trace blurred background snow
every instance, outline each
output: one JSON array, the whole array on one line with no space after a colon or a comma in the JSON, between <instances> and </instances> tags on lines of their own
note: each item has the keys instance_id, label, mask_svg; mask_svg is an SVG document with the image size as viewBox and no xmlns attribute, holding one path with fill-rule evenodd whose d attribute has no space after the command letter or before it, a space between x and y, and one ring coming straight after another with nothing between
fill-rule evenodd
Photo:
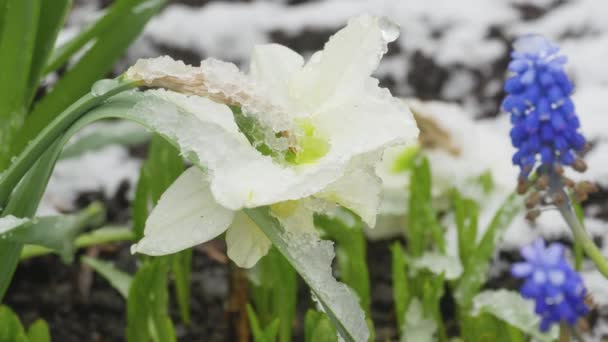
<instances>
[{"instance_id":1,"label":"blurred background snow","mask_svg":"<svg viewBox=\"0 0 608 342\"><path fill-rule=\"evenodd\" d=\"M450 161L438 157L435 173L467 172L467 162L471 170L479 170L479 163L491 168L496 182L507 193L515 183L517 171L510 163L512 152L508 138L509 123L506 115L500 115L499 106L511 42L519 35L531 33L541 34L558 42L569 59L567 68L576 86L574 97L583 130L594 148L585 156L590 170L580 177L600 183L601 191L591 197L586 209L588 227L608 254L607 228L608 210L608 119L608 67L605 63L608 53L608 0L431 0L420 1L390 0L268 0L246 1L174 0L150 22L142 35L115 67L114 74L119 74L139 58L166 55L196 66L203 58L212 57L233 62L246 69L252 47L256 44L272 42L283 44L305 55L320 49L329 36L345 25L349 17L364 13L388 16L401 26L401 36L390 48L376 73L382 84L398 96L430 102L422 105L431 117L448 132L464 157L457 168L450 168ZM120 190L127 198L136 181L140 162L136 154L122 147L115 146L59 163L41 209L45 213L68 209L83 192L100 192L104 198L114 198ZM504 248L511 248L541 235L551 238L568 240L567 229L556 213L546 212L535 227L518 218L505 237ZM67 40L96 18L111 0L78 0L60 39ZM587 277L601 297L595 299L608 305L608 284L589 267Z\"/></svg>"}]
</instances>

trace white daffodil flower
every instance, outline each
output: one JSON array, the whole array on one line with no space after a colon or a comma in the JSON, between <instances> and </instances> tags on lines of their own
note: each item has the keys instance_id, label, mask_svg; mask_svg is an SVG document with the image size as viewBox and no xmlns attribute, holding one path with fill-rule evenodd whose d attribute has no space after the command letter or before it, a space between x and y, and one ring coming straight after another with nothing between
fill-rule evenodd
<instances>
[{"instance_id":1,"label":"white daffodil flower","mask_svg":"<svg viewBox=\"0 0 608 342\"><path fill-rule=\"evenodd\" d=\"M170 254L214 238L225 232L229 257L241 267L252 267L270 248L270 241L240 209L270 205L272 214L288 229L314 233L312 214L330 203L341 205L359 214L369 226L374 226L382 183L375 173L375 166L388 146L416 142L418 128L407 106L378 85L378 80L371 76L390 42L397 38L398 32L396 25L384 18L362 16L353 19L305 63L303 57L286 47L274 44L258 46L254 49L248 74L242 73L232 64L211 59L203 61L200 67L192 67L166 57L138 61L126 74L127 78L148 85L172 90L152 90L145 92L152 99L141 104L159 131L174 137L183 153L197 165L185 171L164 194L146 222L144 237L133 247L133 251L151 255ZM164 116L163 111L170 110L152 97L173 103L181 110L194 114L198 120L196 125Z\"/></svg>"}]
</instances>

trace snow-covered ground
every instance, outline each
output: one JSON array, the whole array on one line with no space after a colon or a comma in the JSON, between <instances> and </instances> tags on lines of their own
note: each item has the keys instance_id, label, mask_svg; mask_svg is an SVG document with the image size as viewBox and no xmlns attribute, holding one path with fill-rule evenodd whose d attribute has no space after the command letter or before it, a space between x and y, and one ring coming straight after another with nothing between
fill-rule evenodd
<instances>
[{"instance_id":1,"label":"snow-covered ground","mask_svg":"<svg viewBox=\"0 0 608 342\"><path fill-rule=\"evenodd\" d=\"M558 42L569 59L568 70L576 85L574 99L582 124L583 132L594 146L587 155L588 171L577 179L593 180L608 189L608 103L608 67L605 62L608 51L608 2L601 0L437 0L415 1L387 0L323 0L306 2L299 5L287 5L287 1L258 1L249 2L213 1L201 7L171 4L149 24L141 37L117 66L118 73L139 58L170 54L191 63L210 57L228 60L246 67L253 44L279 42L307 54L321 47L326 38L344 24L349 17L363 12L388 16L401 26L401 36L392 46L376 73L385 85L400 96L441 102L423 105L436 122L449 132L462 152L457 161L436 151L432 159L436 176L449 178L452 172L479 174L480 165L491 169L496 182L506 194L515 183L517 171L510 163L511 148L508 137L509 123L506 115L497 115L510 42L519 35L531 33L542 34ZM76 159L60 162L50 184L42 207L48 212L57 207L68 206L79 191L101 189L110 195L125 178L133 185L137 177L139 161L128 155L123 147L112 146ZM549 211L542 214L536 225L532 226L521 217L516 219L502 243L506 249L532 240L535 236L568 237L568 231L557 213ZM93 18L99 15L97 8L92 2L73 13L61 39L67 39ZM588 265L585 278L598 303L608 307L608 282ZM591 233L603 239L604 253L608 255L607 222L595 217L596 210L587 210L587 227ZM490 219L488 214L482 217L481 226Z\"/></svg>"}]
</instances>

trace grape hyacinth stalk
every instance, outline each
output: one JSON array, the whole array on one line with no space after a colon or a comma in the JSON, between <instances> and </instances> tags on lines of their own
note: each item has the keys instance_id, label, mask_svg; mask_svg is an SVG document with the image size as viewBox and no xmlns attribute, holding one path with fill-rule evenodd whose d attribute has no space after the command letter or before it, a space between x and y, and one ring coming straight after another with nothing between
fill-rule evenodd
<instances>
[{"instance_id":1,"label":"grape hyacinth stalk","mask_svg":"<svg viewBox=\"0 0 608 342\"><path fill-rule=\"evenodd\" d=\"M523 297L534 300L535 304L535 312L541 317L540 330L546 332L555 323L566 323L570 325L575 325L579 318L587 314L589 310L585 303L586 290L581 277L568 263L564 256L564 246L556 242L546 247L543 239L539 239L522 248L521 253L526 261L513 264L511 271L512 275L525 280L520 290Z\"/></svg>"},{"instance_id":2,"label":"grape hyacinth stalk","mask_svg":"<svg viewBox=\"0 0 608 342\"><path fill-rule=\"evenodd\" d=\"M569 226L577 242L594 262L601 273L608 278L608 263L594 243L588 236L575 214L568 193L572 193L576 201L583 201L596 187L587 181L576 183L564 175L564 168L569 167L579 172L586 171L586 164L580 157L586 146L586 138L579 132L580 124L571 96L573 86L564 69L567 58L559 53L559 47L542 36L529 35L518 39L514 45L515 50L508 68L510 75L504 86L507 95L502 104L502 109L511 115L512 128L510 134L515 151L512 162L520 168L518 191L521 195L530 191L526 201L528 212L527 218L534 220L540 213L536 206L543 204L552 204L557 208Z\"/></svg>"}]
</instances>

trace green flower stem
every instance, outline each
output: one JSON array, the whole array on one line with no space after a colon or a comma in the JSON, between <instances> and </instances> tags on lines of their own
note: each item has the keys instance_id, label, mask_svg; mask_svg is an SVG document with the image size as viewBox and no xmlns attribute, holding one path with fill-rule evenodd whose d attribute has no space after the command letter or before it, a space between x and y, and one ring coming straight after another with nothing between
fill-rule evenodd
<instances>
[{"instance_id":1,"label":"green flower stem","mask_svg":"<svg viewBox=\"0 0 608 342\"><path fill-rule=\"evenodd\" d=\"M116 226L114 227L108 226L96 230L92 232L83 234L76 238L74 243L77 249L91 247L89 246L118 242L133 241L134 235L132 231L129 227ZM48 248L41 246L27 245L23 248L20 259L24 260L53 253L55 252Z\"/></svg>"},{"instance_id":2,"label":"green flower stem","mask_svg":"<svg viewBox=\"0 0 608 342\"><path fill-rule=\"evenodd\" d=\"M573 206L563 184L561 176L553 171L548 173L549 179L549 194L553 197L560 197L564 199L562 203L556 205L557 208L572 232L575 240L575 244L578 244L594 263L602 275L608 279L608 262L588 235L577 216Z\"/></svg>"},{"instance_id":3,"label":"green flower stem","mask_svg":"<svg viewBox=\"0 0 608 342\"><path fill-rule=\"evenodd\" d=\"M608 279L608 262L586 232L577 218L572 207L569 202L567 202L557 207L560 213L570 228L577 243L579 243L584 251L595 264L600 273ZM566 196L565 191L563 196Z\"/></svg>"},{"instance_id":4,"label":"green flower stem","mask_svg":"<svg viewBox=\"0 0 608 342\"><path fill-rule=\"evenodd\" d=\"M120 79L109 85L101 94L94 94L94 90L81 98L57 116L48 126L43 129L35 139L31 141L19 155L13 159L8 169L0 174L0 209L5 206L11 193L14 188L25 174L33 165L50 145L79 118L85 113L91 109L99 105L112 96L128 89L135 88L138 84L134 82Z\"/></svg>"}]
</instances>

